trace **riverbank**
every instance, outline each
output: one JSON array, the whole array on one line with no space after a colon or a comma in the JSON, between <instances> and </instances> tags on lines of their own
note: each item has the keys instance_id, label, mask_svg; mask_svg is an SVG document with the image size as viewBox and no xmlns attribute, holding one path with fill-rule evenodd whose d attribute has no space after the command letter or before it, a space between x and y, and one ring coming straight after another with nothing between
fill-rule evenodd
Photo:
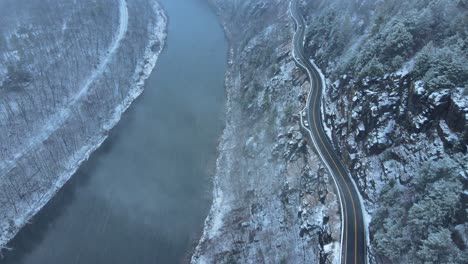
<instances>
[{"instance_id":1,"label":"riverbank","mask_svg":"<svg viewBox=\"0 0 468 264\"><path fill-rule=\"evenodd\" d=\"M109 130L117 124L121 116L131 104L143 91L145 81L155 67L157 59L165 44L167 24L167 18L159 3L153 0L130 3L120 1L120 15L128 14L125 31L121 22L118 35L122 38L117 45L112 45L108 54L114 55L105 59L106 67L95 77L87 90L66 110L70 113L63 122L61 126L51 131L49 135L30 151L18 158L18 162L5 174L1 176L4 181L15 179L18 174L33 175L38 178L45 174L45 179L37 179L28 180L24 185L29 186L33 180L37 181L38 188L29 190L25 195L9 193L6 189L6 183L2 184L4 193L0 202L2 213L0 220L0 248L6 248L6 245L16 234L57 192L71 177L85 160L106 140ZM150 15L146 21L145 37L137 44L129 42L133 34L141 34L141 14ZM138 4L144 4L148 6L146 13L141 13ZM142 57L131 59L132 55L136 55L135 49L141 50ZM36 174L29 172L38 170ZM128 81L120 80L127 77ZM128 11L122 13L123 8Z\"/></svg>"},{"instance_id":2,"label":"riverbank","mask_svg":"<svg viewBox=\"0 0 468 264\"><path fill-rule=\"evenodd\" d=\"M293 25L288 14L288 2L278 1L248 1L238 4L227 1L212 1L217 8L230 43L230 50L225 81L227 96L227 120L219 147L216 175L213 180L213 200L210 212L205 222L204 232L192 258L191 263L309 263L316 263L332 259L340 233L338 206L331 182L318 158L308 144L305 136L301 134L298 123L298 113L303 106L308 86L302 73L297 69L290 53Z\"/></svg>"}]
</instances>

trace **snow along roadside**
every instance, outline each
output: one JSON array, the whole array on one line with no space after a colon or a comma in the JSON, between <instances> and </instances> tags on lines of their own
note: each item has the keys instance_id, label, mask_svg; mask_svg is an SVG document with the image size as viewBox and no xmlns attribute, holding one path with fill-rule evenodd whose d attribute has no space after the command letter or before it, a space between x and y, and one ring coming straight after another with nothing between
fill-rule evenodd
<instances>
[{"instance_id":1,"label":"snow along roadside","mask_svg":"<svg viewBox=\"0 0 468 264\"><path fill-rule=\"evenodd\" d=\"M367 211L364 203L364 199L361 194L354 179L351 176L351 180L359 198L359 201L361 205L362 212L364 223L364 227L366 243L367 247L370 248L369 226L371 221L371 215ZM329 137L330 142L333 142L331 133L331 129L327 125L325 121L325 111L324 96L327 85L325 77L322 72L320 68L315 64L314 60L310 59L310 61L313 66L317 71L321 79L323 89L322 94L322 107L320 107L323 125L323 126L327 132L327 136ZM367 254L367 263L371 263L370 260L369 250L366 250ZM344 168L348 168L347 167L343 165ZM348 170L348 174L351 175L349 172ZM341 158L339 161L341 162Z\"/></svg>"},{"instance_id":2,"label":"snow along roadside","mask_svg":"<svg viewBox=\"0 0 468 264\"><path fill-rule=\"evenodd\" d=\"M320 152L316 142L315 138L312 133L308 128L304 126L302 113L305 112L309 105L313 89L312 84L313 79L311 73L307 67L299 60L296 54L295 44L295 39L297 35L298 29L296 29L293 36L293 40L291 52L292 52L292 56L295 62L306 71L308 76L310 85L310 89L308 93L306 103L303 109L299 112L300 121L300 125L303 129L309 133L309 136L312 140L314 146L322 162L327 169L334 183L338 200L340 210L341 220L340 222L341 228L340 240L338 244L339 246L333 248L333 252L332 256L335 257L334 262L341 263L342 259L342 251L344 240L344 221L343 204L340 190L335 178L329 165L325 160ZM289 14L293 19L297 27L300 25L297 19L294 15L292 11L292 5L294 0L289 2ZM305 36L302 42L302 47L306 46L305 45ZM303 25L307 28L307 25L303 21ZM323 76L320 71L319 72L320 76ZM316 69L317 67L313 64Z\"/></svg>"},{"instance_id":3,"label":"snow along roadside","mask_svg":"<svg viewBox=\"0 0 468 264\"><path fill-rule=\"evenodd\" d=\"M120 104L115 107L113 116L107 122L103 124L103 129L108 130L115 126L120 119L122 114L126 111L133 101L143 92L144 86L144 81L148 78L155 66L160 53L165 45L167 22L167 18L161 6L156 0L152 0L153 10L157 18L157 23L150 34L148 44L145 49L144 57L140 59L132 77L133 83L127 96ZM1 251L6 245L32 217L42 209L47 203L71 177L77 170L83 161L86 161L93 152L99 148L106 139L108 135L99 134L94 145L89 144L81 147L75 154L70 157L63 167L67 168L58 178L54 185L37 201L31 207L31 209L27 210L21 215L14 219L16 228L0 234L0 257ZM127 31L128 19L128 12L125 0L119 0L121 5L119 9L121 13L120 21L126 21L119 28L119 33L116 35L121 37L118 41L118 43L114 42L109 51L109 56L104 61L103 68L99 67L97 71L101 70L102 73L111 59L111 55L119 48L121 39L123 39ZM158 50L152 51L151 47L156 43L160 44ZM48 137L41 140L38 136L36 144L40 143ZM88 79L97 78L99 74L94 74ZM33 145L29 145L28 149L32 149ZM54 131L50 131L49 135Z\"/></svg>"}]
</instances>

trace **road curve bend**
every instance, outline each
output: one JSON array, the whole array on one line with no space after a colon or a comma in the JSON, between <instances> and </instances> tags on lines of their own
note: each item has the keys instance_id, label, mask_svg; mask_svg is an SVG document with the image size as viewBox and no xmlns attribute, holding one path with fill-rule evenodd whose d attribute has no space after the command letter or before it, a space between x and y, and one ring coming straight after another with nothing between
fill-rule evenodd
<instances>
[{"instance_id":1,"label":"road curve bend","mask_svg":"<svg viewBox=\"0 0 468 264\"><path fill-rule=\"evenodd\" d=\"M309 134L315 148L333 179L337 190L340 205L341 215L341 246L340 263L353 264L362 264L367 263L366 231L364 226L363 211L358 192L351 177L335 151L323 128L320 105L324 84L316 67L307 58L304 52L305 22L304 18L300 12L297 4L297 0L290 1L290 13L296 24L296 29L293 37L292 50L293 58L300 68L304 69L307 73L310 83L310 90L307 99L305 108L300 112L300 119L301 125Z\"/></svg>"}]
</instances>

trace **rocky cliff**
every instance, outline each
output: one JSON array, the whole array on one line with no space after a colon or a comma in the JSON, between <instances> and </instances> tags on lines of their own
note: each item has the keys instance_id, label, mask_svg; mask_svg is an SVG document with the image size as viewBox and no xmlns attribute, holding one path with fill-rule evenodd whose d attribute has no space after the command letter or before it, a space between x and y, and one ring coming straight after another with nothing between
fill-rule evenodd
<instances>
[{"instance_id":1,"label":"rocky cliff","mask_svg":"<svg viewBox=\"0 0 468 264\"><path fill-rule=\"evenodd\" d=\"M204 233L192 259L192 263L325 263L335 260L339 251L340 225L339 210L331 179L299 128L299 111L303 108L308 87L305 75L296 67L291 54L291 44L294 25L289 13L289 2L285 1L212 1L223 23L230 43L229 64L226 76L227 104L227 123L222 137L216 175L214 179L213 204L206 222Z\"/></svg>"},{"instance_id":2,"label":"rocky cliff","mask_svg":"<svg viewBox=\"0 0 468 264\"><path fill-rule=\"evenodd\" d=\"M372 217L370 230L373 260L378 262L409 263L415 262L458 263L466 253L466 209L468 122L468 100L467 1L347 1L336 0L332 1L303 1L302 11L307 15L308 33L306 44L309 57L317 63L328 79L323 104L324 119L336 149L346 163L366 201L366 206Z\"/></svg>"},{"instance_id":3,"label":"rocky cliff","mask_svg":"<svg viewBox=\"0 0 468 264\"><path fill-rule=\"evenodd\" d=\"M452 1L420 0L416 1L320 0L316 1L301 1L301 9L307 20L306 54L322 69L327 81L323 102L324 125L330 138L352 175L365 201L370 237L370 261L380 263L462 263L467 253L467 220L466 216L468 119L467 87L467 4L466 0ZM297 114L305 100L306 78L295 66L291 58L291 41L293 25L288 15L288 1L218 1L212 1L220 16L231 44L229 68L226 78L228 97L227 125L222 138L213 194L214 200L203 236L192 259L192 263L327 263L337 261L332 254L339 254L339 211L329 177L298 127Z\"/></svg>"}]
</instances>

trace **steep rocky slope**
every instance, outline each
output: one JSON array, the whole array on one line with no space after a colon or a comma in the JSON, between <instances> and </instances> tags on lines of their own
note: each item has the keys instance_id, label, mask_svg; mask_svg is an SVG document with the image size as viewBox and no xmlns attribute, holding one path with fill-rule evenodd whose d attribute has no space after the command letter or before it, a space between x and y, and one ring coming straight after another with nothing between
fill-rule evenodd
<instances>
[{"instance_id":1,"label":"steep rocky slope","mask_svg":"<svg viewBox=\"0 0 468 264\"><path fill-rule=\"evenodd\" d=\"M228 71L226 75L227 105L227 123L222 137L216 175L214 179L213 204L206 222L204 233L192 259L193 263L322 263L335 260L339 250L340 227L339 209L331 180L299 128L298 113L304 104L307 90L306 76L296 67L291 55L291 44L294 25L288 11L289 1L226 1L221 0L212 2L224 24L230 44Z\"/></svg>"},{"instance_id":2,"label":"steep rocky slope","mask_svg":"<svg viewBox=\"0 0 468 264\"><path fill-rule=\"evenodd\" d=\"M335 0L331 1L303 1L303 12L307 14L308 34L306 43L308 55L320 66L327 78L327 86L324 95L324 118L334 144L354 177L372 215L370 230L372 244L373 260L384 263L420 263L432 261L438 263L461 263L464 255L466 260L467 223L466 212L467 190L468 98L468 61L467 40L468 30L467 1L420 0L416 1L380 1L360 0L356 1Z\"/></svg>"},{"instance_id":3,"label":"steep rocky slope","mask_svg":"<svg viewBox=\"0 0 468 264\"><path fill-rule=\"evenodd\" d=\"M468 122L467 8L467 1L421 0L416 1L322 0L300 2L307 21L306 52L319 66L326 77L327 86L324 92L323 109L327 133L355 180L364 199L370 222L370 261L381 263L462 263L467 255L467 230L466 207ZM213 1L221 17L231 44L229 68L226 78L226 88L228 92L228 122L222 139L213 195L214 201L202 238L192 259L194 263L216 262L225 263L323 263L336 260L331 253L338 253L339 223L338 209L328 176L298 128L296 114L304 102L305 78L293 65L290 52L292 25L287 13L288 1L219 1Z\"/></svg>"},{"instance_id":4,"label":"steep rocky slope","mask_svg":"<svg viewBox=\"0 0 468 264\"><path fill-rule=\"evenodd\" d=\"M0 201L0 249L53 195L71 176L83 160L103 142L108 132L118 121L122 113L142 91L143 83L151 71L164 44L166 20L164 13L155 0L112 1L108 0L60 1L17 1L7 0L0 3Z\"/></svg>"}]
</instances>

